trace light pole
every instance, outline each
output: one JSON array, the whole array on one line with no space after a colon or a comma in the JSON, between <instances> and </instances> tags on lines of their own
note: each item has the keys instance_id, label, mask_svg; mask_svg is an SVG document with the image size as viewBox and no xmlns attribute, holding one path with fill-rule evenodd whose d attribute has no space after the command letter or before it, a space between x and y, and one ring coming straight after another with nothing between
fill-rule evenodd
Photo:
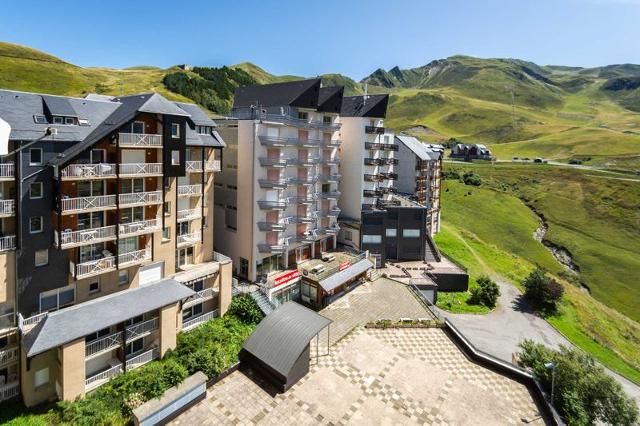
<instances>
[{"instance_id":1,"label":"light pole","mask_svg":"<svg viewBox=\"0 0 640 426\"><path fill-rule=\"evenodd\" d=\"M554 397L555 379L555 370L557 366L558 365L554 362L549 362L544 364L546 368L551 370L552 372L551 396L551 402L553 405L554 401Z\"/></svg>"}]
</instances>

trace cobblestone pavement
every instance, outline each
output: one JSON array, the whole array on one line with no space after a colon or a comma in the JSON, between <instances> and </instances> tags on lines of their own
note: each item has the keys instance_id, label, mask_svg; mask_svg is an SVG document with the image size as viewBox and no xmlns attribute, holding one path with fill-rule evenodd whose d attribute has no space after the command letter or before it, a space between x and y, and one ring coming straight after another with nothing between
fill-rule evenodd
<instances>
[{"instance_id":1,"label":"cobblestone pavement","mask_svg":"<svg viewBox=\"0 0 640 426\"><path fill-rule=\"evenodd\" d=\"M307 375L286 393L280 395L250 372L237 371L208 390L207 398L173 421L172 425L211 425L215 424L246 425L362 424L403 425L498 425L523 423L543 424L533 399L525 386L470 362L441 329L366 329L359 327L331 348L331 354L320 358Z\"/></svg>"}]
</instances>

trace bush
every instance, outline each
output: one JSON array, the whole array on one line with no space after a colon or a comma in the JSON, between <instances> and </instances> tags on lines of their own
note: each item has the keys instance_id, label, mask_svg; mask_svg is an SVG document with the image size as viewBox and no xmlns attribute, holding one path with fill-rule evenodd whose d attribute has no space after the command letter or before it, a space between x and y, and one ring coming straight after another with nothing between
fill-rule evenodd
<instances>
[{"instance_id":1,"label":"bush","mask_svg":"<svg viewBox=\"0 0 640 426\"><path fill-rule=\"evenodd\" d=\"M458 170L452 169L454 170L444 170L442 173L442 179L459 180L461 179L460 172L459 174Z\"/></svg>"},{"instance_id":2,"label":"bush","mask_svg":"<svg viewBox=\"0 0 640 426\"><path fill-rule=\"evenodd\" d=\"M497 284L487 276L482 276L477 279L478 286L471 289L470 291L471 295L468 301L470 304L483 305L493 309L496 306L498 298L500 295L500 290Z\"/></svg>"},{"instance_id":3,"label":"bush","mask_svg":"<svg viewBox=\"0 0 640 426\"><path fill-rule=\"evenodd\" d=\"M233 297L229 309L229 314L236 316L241 321L246 324L258 324L263 319L264 315L260 308L252 297L247 294L244 294Z\"/></svg>"},{"instance_id":4,"label":"bush","mask_svg":"<svg viewBox=\"0 0 640 426\"><path fill-rule=\"evenodd\" d=\"M540 268L536 268L523 282L525 289L525 297L531 304L535 308L544 312L553 312L557 311L557 305L564 293L564 289L561 284L551 278Z\"/></svg>"},{"instance_id":5,"label":"bush","mask_svg":"<svg viewBox=\"0 0 640 426\"><path fill-rule=\"evenodd\" d=\"M469 172L465 172L462 178L463 182L467 185L475 186L479 186L483 183L481 177L473 172L467 171Z\"/></svg>"},{"instance_id":6,"label":"bush","mask_svg":"<svg viewBox=\"0 0 640 426\"><path fill-rule=\"evenodd\" d=\"M599 366L591 356L576 349L561 347L558 352L530 340L525 340L520 344L519 365L533 369L534 374L548 392L551 392L552 371L545 367L545 363L553 362L556 366L555 373L554 405L565 422L569 425L588 425L600 422L615 425L630 426L635 424L638 420L638 408L634 400L627 395L619 384Z\"/></svg>"}]
</instances>

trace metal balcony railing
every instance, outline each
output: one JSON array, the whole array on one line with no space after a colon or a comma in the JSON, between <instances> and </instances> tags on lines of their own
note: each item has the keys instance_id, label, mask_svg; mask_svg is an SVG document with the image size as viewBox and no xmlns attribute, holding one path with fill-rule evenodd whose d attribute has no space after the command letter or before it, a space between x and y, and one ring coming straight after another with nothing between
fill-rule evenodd
<instances>
[{"instance_id":1,"label":"metal balcony railing","mask_svg":"<svg viewBox=\"0 0 640 426\"><path fill-rule=\"evenodd\" d=\"M292 197L292 201L298 204L310 204L317 201L318 199L317 195L314 193L315 194L311 194L300 196L298 196Z\"/></svg>"},{"instance_id":2,"label":"metal balcony railing","mask_svg":"<svg viewBox=\"0 0 640 426\"><path fill-rule=\"evenodd\" d=\"M365 149L370 150L379 150L394 151L398 151L399 148L397 144L393 143L371 142L365 142Z\"/></svg>"},{"instance_id":3,"label":"metal balcony railing","mask_svg":"<svg viewBox=\"0 0 640 426\"><path fill-rule=\"evenodd\" d=\"M116 238L116 226L114 225L101 227L74 231L69 230L65 231L58 231L54 233L54 243L64 249L76 246L90 244L112 240Z\"/></svg>"},{"instance_id":4,"label":"metal balcony railing","mask_svg":"<svg viewBox=\"0 0 640 426\"><path fill-rule=\"evenodd\" d=\"M122 331L117 333L111 334L86 343L85 346L85 358L90 358L105 351L112 350L121 346L122 346Z\"/></svg>"},{"instance_id":5,"label":"metal balcony railing","mask_svg":"<svg viewBox=\"0 0 640 426\"><path fill-rule=\"evenodd\" d=\"M159 317L154 317L154 318L138 323L125 327L126 339L128 341L133 339L137 339L145 336L158 329L159 325Z\"/></svg>"},{"instance_id":6,"label":"metal balcony railing","mask_svg":"<svg viewBox=\"0 0 640 426\"><path fill-rule=\"evenodd\" d=\"M15 171L14 164L12 163L0 163L0 178L13 178L15 175Z\"/></svg>"},{"instance_id":7,"label":"metal balcony railing","mask_svg":"<svg viewBox=\"0 0 640 426\"><path fill-rule=\"evenodd\" d=\"M141 235L146 234L160 230L162 228L162 224L160 219L154 218L156 219L152 219L121 224L119 226L119 236L122 237Z\"/></svg>"},{"instance_id":8,"label":"metal balcony railing","mask_svg":"<svg viewBox=\"0 0 640 426\"><path fill-rule=\"evenodd\" d=\"M76 264L70 262L71 271L72 275L78 279L90 276L96 275L115 270L116 266L116 260L115 256L109 256L98 259Z\"/></svg>"},{"instance_id":9,"label":"metal balcony railing","mask_svg":"<svg viewBox=\"0 0 640 426\"><path fill-rule=\"evenodd\" d=\"M133 357L126 360L126 364L127 370L131 370L139 367L159 358L160 354L159 349L155 347L139 355Z\"/></svg>"},{"instance_id":10,"label":"metal balcony railing","mask_svg":"<svg viewBox=\"0 0 640 426\"><path fill-rule=\"evenodd\" d=\"M365 126L365 133L370 134L383 134L385 133L385 129L384 127L376 126Z\"/></svg>"},{"instance_id":11,"label":"metal balcony railing","mask_svg":"<svg viewBox=\"0 0 640 426\"><path fill-rule=\"evenodd\" d=\"M18 381L13 381L4 385L0 385L0 401L8 400L15 397L19 395L20 391L20 385Z\"/></svg>"},{"instance_id":12,"label":"metal balcony railing","mask_svg":"<svg viewBox=\"0 0 640 426\"><path fill-rule=\"evenodd\" d=\"M18 347L12 347L2 350L0 350L0 366L3 366L10 363L17 362L19 358L19 356Z\"/></svg>"},{"instance_id":13,"label":"metal balcony railing","mask_svg":"<svg viewBox=\"0 0 640 426\"><path fill-rule=\"evenodd\" d=\"M219 316L219 312L217 309L209 312L194 318L189 319L183 322L182 329L187 330L197 327L205 322L210 320Z\"/></svg>"},{"instance_id":14,"label":"metal balcony railing","mask_svg":"<svg viewBox=\"0 0 640 426\"><path fill-rule=\"evenodd\" d=\"M293 159L282 157L277 158L259 157L259 162L262 167L272 167L283 168L288 165L293 164Z\"/></svg>"},{"instance_id":15,"label":"metal balcony railing","mask_svg":"<svg viewBox=\"0 0 640 426\"><path fill-rule=\"evenodd\" d=\"M336 173L334 174L324 174L319 176L319 180L322 182L327 182L332 183L340 181L341 175Z\"/></svg>"},{"instance_id":16,"label":"metal balcony railing","mask_svg":"<svg viewBox=\"0 0 640 426\"><path fill-rule=\"evenodd\" d=\"M61 178L64 180L80 179L103 178L116 178L116 165L114 164L98 163L100 164L71 164L64 168L61 173Z\"/></svg>"},{"instance_id":17,"label":"metal balcony railing","mask_svg":"<svg viewBox=\"0 0 640 426\"><path fill-rule=\"evenodd\" d=\"M205 162L205 171L208 172L220 172L221 170L221 161L219 160L211 160Z\"/></svg>"},{"instance_id":18,"label":"metal balcony railing","mask_svg":"<svg viewBox=\"0 0 640 426\"><path fill-rule=\"evenodd\" d=\"M183 309L187 308L189 307L203 302L214 298L215 293L212 288L207 288L200 291L186 299L183 304Z\"/></svg>"},{"instance_id":19,"label":"metal balcony railing","mask_svg":"<svg viewBox=\"0 0 640 426\"><path fill-rule=\"evenodd\" d=\"M180 247L194 245L200 243L202 240L200 231L197 231L177 236L177 246Z\"/></svg>"},{"instance_id":20,"label":"metal balcony railing","mask_svg":"<svg viewBox=\"0 0 640 426\"><path fill-rule=\"evenodd\" d=\"M194 184L192 185L178 185L178 196L201 196L202 194L202 185L200 184Z\"/></svg>"},{"instance_id":21,"label":"metal balcony railing","mask_svg":"<svg viewBox=\"0 0 640 426\"><path fill-rule=\"evenodd\" d=\"M297 185L312 185L318 182L319 176L314 174L315 175L310 175L306 177L296 177L291 179L291 183Z\"/></svg>"},{"instance_id":22,"label":"metal balcony railing","mask_svg":"<svg viewBox=\"0 0 640 426\"><path fill-rule=\"evenodd\" d=\"M319 231L322 234L336 234L339 232L340 228L338 224L336 223L333 224L327 227L320 228Z\"/></svg>"},{"instance_id":23,"label":"metal balcony railing","mask_svg":"<svg viewBox=\"0 0 640 426\"><path fill-rule=\"evenodd\" d=\"M335 199L339 198L341 194L340 191L334 190L335 191L320 192L319 194L320 198L327 199Z\"/></svg>"},{"instance_id":24,"label":"metal balcony railing","mask_svg":"<svg viewBox=\"0 0 640 426\"><path fill-rule=\"evenodd\" d=\"M269 188L284 189L290 184L291 180L290 178L271 179L261 178L258 181L261 188Z\"/></svg>"},{"instance_id":25,"label":"metal balcony railing","mask_svg":"<svg viewBox=\"0 0 640 426\"><path fill-rule=\"evenodd\" d=\"M274 200L258 200L258 204L261 210L283 210L287 208L292 201L288 198L284 199Z\"/></svg>"},{"instance_id":26,"label":"metal balcony railing","mask_svg":"<svg viewBox=\"0 0 640 426\"><path fill-rule=\"evenodd\" d=\"M190 172L192 173L199 172L203 172L202 161L186 161L185 166L185 168L186 172Z\"/></svg>"},{"instance_id":27,"label":"metal balcony railing","mask_svg":"<svg viewBox=\"0 0 640 426\"><path fill-rule=\"evenodd\" d=\"M339 158L337 157L332 157L327 158L322 158L322 160L321 161L323 165L332 166L340 165L339 164Z\"/></svg>"},{"instance_id":28,"label":"metal balcony railing","mask_svg":"<svg viewBox=\"0 0 640 426\"><path fill-rule=\"evenodd\" d=\"M150 248L144 248L146 249L139 250L123 253L118 255L118 266L122 267L144 262L152 258L152 253Z\"/></svg>"},{"instance_id":29,"label":"metal balcony railing","mask_svg":"<svg viewBox=\"0 0 640 426\"><path fill-rule=\"evenodd\" d=\"M321 159L318 157L314 157L300 158L300 157L293 160L294 164L301 167L311 167L316 165L320 163Z\"/></svg>"},{"instance_id":30,"label":"metal balcony railing","mask_svg":"<svg viewBox=\"0 0 640 426\"><path fill-rule=\"evenodd\" d=\"M333 207L329 209L320 210L318 214L321 217L338 217L341 210L336 206Z\"/></svg>"},{"instance_id":31,"label":"metal balcony railing","mask_svg":"<svg viewBox=\"0 0 640 426\"><path fill-rule=\"evenodd\" d=\"M21 314L18 314L18 326L23 333L25 333L41 321L47 317L48 312L44 312L32 316L27 318L23 318Z\"/></svg>"},{"instance_id":32,"label":"metal balcony railing","mask_svg":"<svg viewBox=\"0 0 640 426\"><path fill-rule=\"evenodd\" d=\"M160 163L121 163L119 167L119 176L161 176L163 173L163 165Z\"/></svg>"},{"instance_id":33,"label":"metal balcony railing","mask_svg":"<svg viewBox=\"0 0 640 426\"><path fill-rule=\"evenodd\" d=\"M181 210L177 212L177 221L180 222L184 221L200 219L202 217L202 213L201 209L184 209L186 210Z\"/></svg>"},{"instance_id":34,"label":"metal balcony railing","mask_svg":"<svg viewBox=\"0 0 640 426\"><path fill-rule=\"evenodd\" d=\"M16 240L15 235L8 235L10 236L6 236L0 237L0 252L5 251L12 250L16 248Z\"/></svg>"},{"instance_id":35,"label":"metal balcony railing","mask_svg":"<svg viewBox=\"0 0 640 426\"><path fill-rule=\"evenodd\" d=\"M60 201L60 206L63 213L77 212L115 208L116 206L116 195L101 195L99 196L94 196L71 198L62 198Z\"/></svg>"},{"instance_id":36,"label":"metal balcony railing","mask_svg":"<svg viewBox=\"0 0 640 426\"><path fill-rule=\"evenodd\" d=\"M322 146L323 142L323 140L319 139L302 139L298 138L297 144L299 147L310 148L317 148Z\"/></svg>"},{"instance_id":37,"label":"metal balcony railing","mask_svg":"<svg viewBox=\"0 0 640 426\"><path fill-rule=\"evenodd\" d=\"M147 134L125 133L119 133L119 147L162 147L163 144L162 139L163 139L162 135L154 134Z\"/></svg>"},{"instance_id":38,"label":"metal balcony railing","mask_svg":"<svg viewBox=\"0 0 640 426\"><path fill-rule=\"evenodd\" d=\"M291 223L291 218L285 218L275 222L270 222L264 221L258 222L258 229L261 231L269 231L282 232L286 230L288 225Z\"/></svg>"},{"instance_id":39,"label":"metal balcony railing","mask_svg":"<svg viewBox=\"0 0 640 426\"><path fill-rule=\"evenodd\" d=\"M119 194L119 201L120 207L133 206L137 205L162 204L162 191L158 190L157 191L137 192Z\"/></svg>"},{"instance_id":40,"label":"metal balcony railing","mask_svg":"<svg viewBox=\"0 0 640 426\"><path fill-rule=\"evenodd\" d=\"M291 146L296 146L298 143L298 138L289 138L269 136L259 136L259 138L261 145L266 146L282 147Z\"/></svg>"},{"instance_id":41,"label":"metal balcony railing","mask_svg":"<svg viewBox=\"0 0 640 426\"><path fill-rule=\"evenodd\" d=\"M15 201L13 200L0 200L0 215L14 215L15 213Z\"/></svg>"},{"instance_id":42,"label":"metal balcony railing","mask_svg":"<svg viewBox=\"0 0 640 426\"><path fill-rule=\"evenodd\" d=\"M332 139L328 140L323 140L322 145L322 146L331 148L334 147L338 147L341 145L342 141L338 139Z\"/></svg>"},{"instance_id":43,"label":"metal balcony railing","mask_svg":"<svg viewBox=\"0 0 640 426\"><path fill-rule=\"evenodd\" d=\"M108 369L94 375L85 378L85 390L89 391L98 387L112 379L114 377L122 373L123 371L123 367L120 363L118 365L111 367Z\"/></svg>"},{"instance_id":44,"label":"metal balcony railing","mask_svg":"<svg viewBox=\"0 0 640 426\"><path fill-rule=\"evenodd\" d=\"M289 243L289 239L287 239L282 243L273 244L267 243L262 243L258 244L258 249L260 253L283 253L287 250Z\"/></svg>"}]
</instances>

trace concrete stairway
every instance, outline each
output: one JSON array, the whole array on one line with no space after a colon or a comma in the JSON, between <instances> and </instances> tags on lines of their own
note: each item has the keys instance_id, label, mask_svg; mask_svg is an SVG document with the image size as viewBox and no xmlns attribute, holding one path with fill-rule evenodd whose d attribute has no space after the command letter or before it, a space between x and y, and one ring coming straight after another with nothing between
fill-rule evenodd
<instances>
[{"instance_id":1,"label":"concrete stairway","mask_svg":"<svg viewBox=\"0 0 640 426\"><path fill-rule=\"evenodd\" d=\"M264 314L267 315L274 311L275 308L273 304L269 301L267 297L262 291L258 289L248 294L256 301L256 302Z\"/></svg>"},{"instance_id":2,"label":"concrete stairway","mask_svg":"<svg viewBox=\"0 0 640 426\"><path fill-rule=\"evenodd\" d=\"M366 276L369 281L374 281L379 278L380 278L381 274L380 273L377 269L373 268L372 268L367 271Z\"/></svg>"}]
</instances>

